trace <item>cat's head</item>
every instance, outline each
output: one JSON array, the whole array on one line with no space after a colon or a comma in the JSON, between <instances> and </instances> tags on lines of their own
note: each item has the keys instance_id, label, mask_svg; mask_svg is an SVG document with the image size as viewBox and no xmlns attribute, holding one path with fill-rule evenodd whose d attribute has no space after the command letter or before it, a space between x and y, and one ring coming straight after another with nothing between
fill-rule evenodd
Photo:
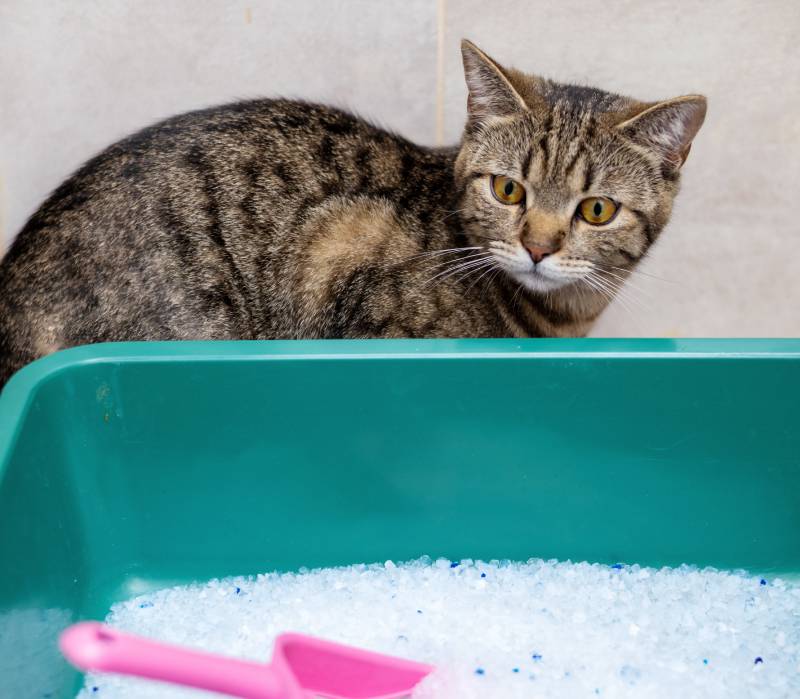
<instances>
[{"instance_id":1,"label":"cat's head","mask_svg":"<svg viewBox=\"0 0 800 699\"><path fill-rule=\"evenodd\" d=\"M524 286L535 291L549 291L582 281L595 290L634 266L643 257L668 220L678 187L679 172L706 114L706 99L696 94L656 103L646 103L591 88L556 83L500 66L470 42L463 41L462 50L468 92L468 119L455 171L462 195L456 206L464 230L473 245L491 254L491 260Z\"/></svg>"}]
</instances>

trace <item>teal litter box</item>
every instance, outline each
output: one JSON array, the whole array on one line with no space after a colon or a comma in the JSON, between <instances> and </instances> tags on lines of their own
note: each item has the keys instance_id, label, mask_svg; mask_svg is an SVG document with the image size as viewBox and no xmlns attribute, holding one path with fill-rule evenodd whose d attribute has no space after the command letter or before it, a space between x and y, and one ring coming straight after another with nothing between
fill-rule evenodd
<instances>
[{"instance_id":1,"label":"teal litter box","mask_svg":"<svg viewBox=\"0 0 800 699\"><path fill-rule=\"evenodd\" d=\"M688 563L786 576L800 574L800 340L579 340L339 341L108 344L71 349L35 362L12 378L0 400L0 697L71 697L81 678L57 655L57 633L76 619L104 617L113 602L156 588L219 576L430 556L494 559L556 558L611 563L622 561L658 566Z\"/></svg>"}]
</instances>

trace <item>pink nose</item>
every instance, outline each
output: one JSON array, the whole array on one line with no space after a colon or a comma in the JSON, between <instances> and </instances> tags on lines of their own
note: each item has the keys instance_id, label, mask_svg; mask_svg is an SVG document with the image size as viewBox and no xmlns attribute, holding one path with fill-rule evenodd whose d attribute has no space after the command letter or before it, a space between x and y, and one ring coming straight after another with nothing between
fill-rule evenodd
<instances>
[{"instance_id":1,"label":"pink nose","mask_svg":"<svg viewBox=\"0 0 800 699\"><path fill-rule=\"evenodd\" d=\"M526 250L527 249L534 263L539 263L546 257L552 254L554 251L554 249L537 246L526 246Z\"/></svg>"}]
</instances>

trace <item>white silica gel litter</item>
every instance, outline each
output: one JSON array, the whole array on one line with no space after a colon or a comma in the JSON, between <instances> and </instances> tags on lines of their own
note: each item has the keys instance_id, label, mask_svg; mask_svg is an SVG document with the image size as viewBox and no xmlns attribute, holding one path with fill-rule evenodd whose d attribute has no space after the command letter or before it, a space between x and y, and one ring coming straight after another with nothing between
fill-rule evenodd
<instances>
[{"instance_id":1,"label":"white silica gel litter","mask_svg":"<svg viewBox=\"0 0 800 699\"><path fill-rule=\"evenodd\" d=\"M114 606L106 622L122 630L160 640L252 660L268 660L276 634L291 630L433 664L438 669L413 692L415 699L521 698L624 697L704 698L800 697L800 585L741 574L689 568L660 569L535 561L526 563L419 560L411 563L367 565L222 580L159 591ZM138 679L92 673L79 699L157 699L220 696Z\"/></svg>"}]
</instances>

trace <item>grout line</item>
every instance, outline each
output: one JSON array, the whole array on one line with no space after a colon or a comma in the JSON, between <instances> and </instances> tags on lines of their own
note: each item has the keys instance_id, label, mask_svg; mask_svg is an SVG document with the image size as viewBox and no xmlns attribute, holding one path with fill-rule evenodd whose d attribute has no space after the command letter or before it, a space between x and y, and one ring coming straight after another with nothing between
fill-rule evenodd
<instances>
[{"instance_id":1,"label":"grout line","mask_svg":"<svg viewBox=\"0 0 800 699\"><path fill-rule=\"evenodd\" d=\"M445 52L444 48L445 34L446 0L437 0L437 48L436 71L436 142L437 146L442 146L444 138L444 66Z\"/></svg>"}]
</instances>

